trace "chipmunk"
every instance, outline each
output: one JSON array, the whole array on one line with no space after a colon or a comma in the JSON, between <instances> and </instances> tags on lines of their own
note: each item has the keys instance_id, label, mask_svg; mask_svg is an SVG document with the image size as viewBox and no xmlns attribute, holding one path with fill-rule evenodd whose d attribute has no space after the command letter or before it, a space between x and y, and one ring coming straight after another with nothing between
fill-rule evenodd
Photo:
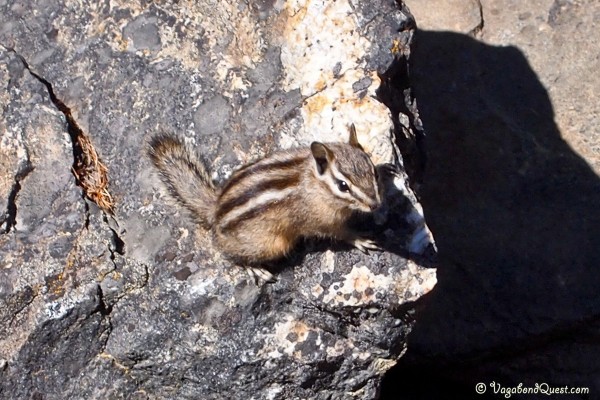
<instances>
[{"instance_id":1,"label":"chipmunk","mask_svg":"<svg viewBox=\"0 0 600 400\"><path fill-rule=\"evenodd\" d=\"M148 154L170 194L179 204L189 211L199 224L213 233L213 239L219 250L234 261L250 267L278 260L286 256L300 239L306 237L327 237L348 242L362 251L379 249L374 241L363 238L346 224L355 212L370 213L381 205L375 167L357 140L355 128L351 125L349 143L327 143L313 142L310 147L277 152L242 167L220 186L215 186L203 162L175 136L160 134L150 139Z\"/></svg>"}]
</instances>

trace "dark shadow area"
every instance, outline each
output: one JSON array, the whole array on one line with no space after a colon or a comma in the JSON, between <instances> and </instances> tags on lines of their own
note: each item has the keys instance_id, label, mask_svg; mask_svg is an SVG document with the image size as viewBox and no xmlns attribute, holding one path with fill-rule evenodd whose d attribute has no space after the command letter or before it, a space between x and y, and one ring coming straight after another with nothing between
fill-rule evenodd
<instances>
[{"instance_id":1,"label":"dark shadow area","mask_svg":"<svg viewBox=\"0 0 600 400\"><path fill-rule=\"evenodd\" d=\"M584 160L563 141L554 120L554 113L547 93L521 52L517 48L488 46L467 36L453 33L418 31L410 63L411 83L426 133L424 143L427 159L420 195L428 223L436 239L439 252L438 285L419 304L415 327L409 338L408 352L387 375L382 388L381 399L422 399L485 398L474 391L479 381L488 385L493 381L508 385L546 383L553 385L589 387L591 394L600 392L600 269L600 181ZM511 398L540 398L534 395L515 396ZM564 398L592 398L584 394Z\"/></svg>"},{"instance_id":2,"label":"dark shadow area","mask_svg":"<svg viewBox=\"0 0 600 400\"><path fill-rule=\"evenodd\" d=\"M413 188L422 182L423 173L426 162L426 154L423 148L424 131L418 113L417 105L413 95L409 77L409 66L408 59L403 55L398 55L386 71L379 75L382 83L376 92L378 99L390 109L394 129L395 141L402 155L402 163L411 178L411 184ZM409 117L408 126L404 126L399 117L403 114Z\"/></svg>"}]
</instances>

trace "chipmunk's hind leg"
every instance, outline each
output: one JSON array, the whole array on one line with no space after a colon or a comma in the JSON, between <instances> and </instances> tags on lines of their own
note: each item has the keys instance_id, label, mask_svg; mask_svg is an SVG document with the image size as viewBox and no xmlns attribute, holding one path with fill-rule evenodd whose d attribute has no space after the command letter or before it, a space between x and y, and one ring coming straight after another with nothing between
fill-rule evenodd
<instances>
[{"instance_id":1,"label":"chipmunk's hind leg","mask_svg":"<svg viewBox=\"0 0 600 400\"><path fill-rule=\"evenodd\" d=\"M275 233L267 231L259 235L254 234L248 234L242 229L240 234L228 236L216 234L215 237L219 248L227 255L237 262L239 265L247 267L249 273L256 281L273 282L275 281L273 274L265 267L268 263L282 259L292 250L295 241L280 233Z\"/></svg>"},{"instance_id":2,"label":"chipmunk's hind leg","mask_svg":"<svg viewBox=\"0 0 600 400\"><path fill-rule=\"evenodd\" d=\"M250 277L257 285L261 283L273 283L277 281L273 274L265 268L252 266L253 267L247 267L247 271Z\"/></svg>"}]
</instances>

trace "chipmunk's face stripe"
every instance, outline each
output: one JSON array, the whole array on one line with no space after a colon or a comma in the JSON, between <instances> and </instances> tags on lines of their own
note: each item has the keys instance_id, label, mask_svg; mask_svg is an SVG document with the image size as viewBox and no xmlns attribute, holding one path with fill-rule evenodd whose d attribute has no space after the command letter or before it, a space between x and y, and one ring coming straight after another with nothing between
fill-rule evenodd
<instances>
[{"instance_id":1,"label":"chipmunk's face stripe","mask_svg":"<svg viewBox=\"0 0 600 400\"><path fill-rule=\"evenodd\" d=\"M287 188L289 189L267 191L255 197L241 206L234 209L223 217L218 223L221 231L225 231L233 229L241 223L269 210L271 210L279 204L282 204L291 199L294 192L297 192L297 188L293 187Z\"/></svg>"},{"instance_id":2,"label":"chipmunk's face stripe","mask_svg":"<svg viewBox=\"0 0 600 400\"><path fill-rule=\"evenodd\" d=\"M293 158L285 159L264 159L245 167L234 173L230 179L225 184L220 195L222 196L232 189L235 186L249 176L271 172L275 171L279 172L287 170L296 170L301 164L305 162L306 157L299 157L295 153Z\"/></svg>"},{"instance_id":3,"label":"chipmunk's face stripe","mask_svg":"<svg viewBox=\"0 0 600 400\"><path fill-rule=\"evenodd\" d=\"M353 192L357 198L361 201L361 203L365 205L369 208L372 209L376 207L380 204L380 198L376 180L372 180L372 187L366 189L370 192L368 193L362 190L356 185L352 187ZM375 176L375 171L373 166L372 169L372 176Z\"/></svg>"},{"instance_id":4,"label":"chipmunk's face stripe","mask_svg":"<svg viewBox=\"0 0 600 400\"><path fill-rule=\"evenodd\" d=\"M372 189L372 194L367 193L359 188L350 178L350 177L340 171L340 169L334 164L330 166L329 173L323 175L320 179L324 181L335 196L349 201L358 205L360 210L367 212L371 211L377 207L380 203L379 194L375 185ZM348 183L349 191L345 192L339 190L338 182L343 181Z\"/></svg>"},{"instance_id":5,"label":"chipmunk's face stripe","mask_svg":"<svg viewBox=\"0 0 600 400\"><path fill-rule=\"evenodd\" d=\"M284 177L262 181L258 181L255 185L249 187L241 193L222 203L218 208L216 215L217 220L231 212L237 208L245 205L250 202L254 202L261 194L270 192L275 193L298 185L300 181L300 175L296 173L296 174Z\"/></svg>"}]
</instances>

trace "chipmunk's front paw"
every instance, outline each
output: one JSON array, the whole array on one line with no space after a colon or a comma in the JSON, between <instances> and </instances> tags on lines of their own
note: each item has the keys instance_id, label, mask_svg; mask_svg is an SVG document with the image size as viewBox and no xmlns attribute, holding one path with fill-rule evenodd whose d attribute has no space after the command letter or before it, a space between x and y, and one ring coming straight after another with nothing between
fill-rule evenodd
<instances>
[{"instance_id":1,"label":"chipmunk's front paw","mask_svg":"<svg viewBox=\"0 0 600 400\"><path fill-rule=\"evenodd\" d=\"M373 250L377 251L381 250L381 249L380 245L379 247L376 242L370 239L360 238L356 238L351 241L352 245L367 255L369 250Z\"/></svg>"}]
</instances>

